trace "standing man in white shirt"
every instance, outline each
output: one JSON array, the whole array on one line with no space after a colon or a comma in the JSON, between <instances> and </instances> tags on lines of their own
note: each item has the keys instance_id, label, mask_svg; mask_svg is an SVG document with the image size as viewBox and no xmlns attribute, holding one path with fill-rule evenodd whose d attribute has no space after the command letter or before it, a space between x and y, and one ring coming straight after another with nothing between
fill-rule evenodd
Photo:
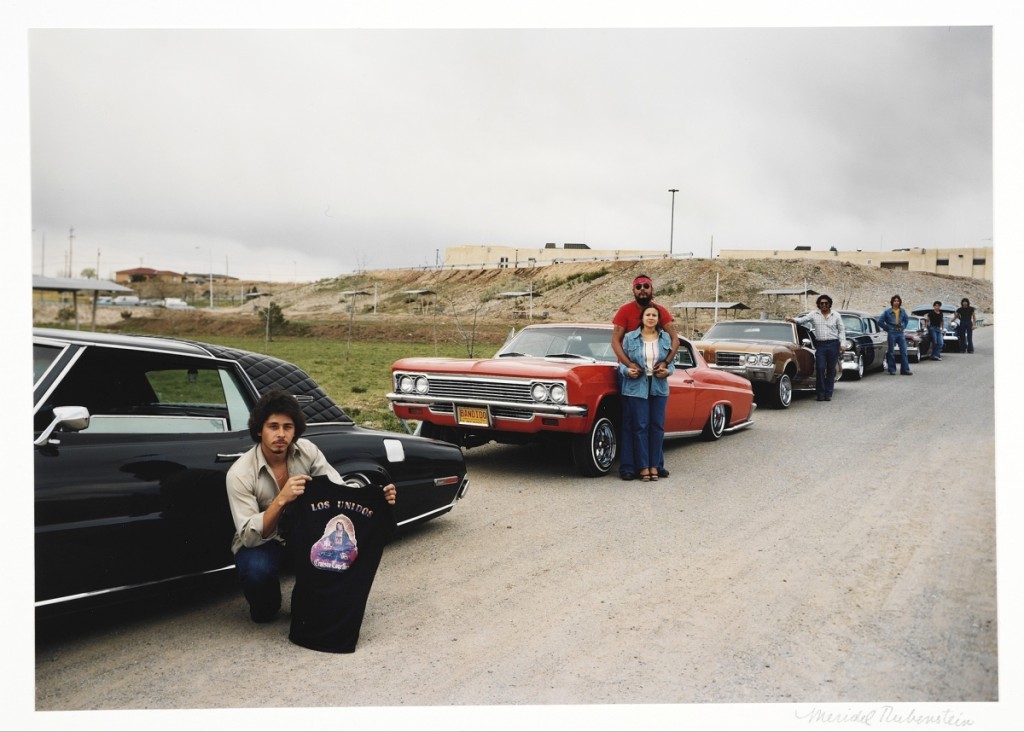
<instances>
[{"instance_id":1,"label":"standing man in white shirt","mask_svg":"<svg viewBox=\"0 0 1024 732\"><path fill-rule=\"evenodd\" d=\"M828 294L820 294L816 302L818 310L796 318L786 317L787 322L809 325L815 336L816 385L817 401L830 401L833 394L837 364L845 350L846 336L845 327L840 315L831 310L833 301Z\"/></svg>"}]
</instances>

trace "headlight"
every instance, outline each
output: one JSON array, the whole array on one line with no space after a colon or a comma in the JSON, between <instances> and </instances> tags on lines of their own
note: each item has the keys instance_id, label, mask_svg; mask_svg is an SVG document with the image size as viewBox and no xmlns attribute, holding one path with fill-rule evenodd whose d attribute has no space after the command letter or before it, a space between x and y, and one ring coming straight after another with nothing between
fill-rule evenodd
<instances>
[{"instance_id":1,"label":"headlight","mask_svg":"<svg viewBox=\"0 0 1024 732\"><path fill-rule=\"evenodd\" d=\"M563 404L566 402L566 392L565 387L559 384L551 386L550 393L550 397L553 402Z\"/></svg>"},{"instance_id":2,"label":"headlight","mask_svg":"<svg viewBox=\"0 0 1024 732\"><path fill-rule=\"evenodd\" d=\"M548 387L544 384L538 383L534 383L531 388L531 397L537 402L545 402L548 397Z\"/></svg>"},{"instance_id":3,"label":"headlight","mask_svg":"<svg viewBox=\"0 0 1024 732\"><path fill-rule=\"evenodd\" d=\"M745 361L750 365L756 365L758 362L758 354L747 354Z\"/></svg>"},{"instance_id":4,"label":"headlight","mask_svg":"<svg viewBox=\"0 0 1024 732\"><path fill-rule=\"evenodd\" d=\"M415 378L415 389L417 393L422 394L426 394L429 389L429 383L426 377L421 375Z\"/></svg>"},{"instance_id":5,"label":"headlight","mask_svg":"<svg viewBox=\"0 0 1024 732\"><path fill-rule=\"evenodd\" d=\"M851 351L851 352L855 350L855 346L853 342L853 341L848 339L845 343L845 348L847 351Z\"/></svg>"},{"instance_id":6,"label":"headlight","mask_svg":"<svg viewBox=\"0 0 1024 732\"><path fill-rule=\"evenodd\" d=\"M410 393L413 389L413 380L411 376L403 374L398 377L397 382L398 390L403 393Z\"/></svg>"}]
</instances>

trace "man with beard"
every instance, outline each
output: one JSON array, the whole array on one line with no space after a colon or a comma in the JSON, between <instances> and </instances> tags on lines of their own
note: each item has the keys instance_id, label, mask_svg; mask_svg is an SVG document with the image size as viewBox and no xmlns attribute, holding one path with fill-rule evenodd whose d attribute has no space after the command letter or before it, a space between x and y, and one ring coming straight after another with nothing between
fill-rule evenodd
<instances>
[{"instance_id":1,"label":"man with beard","mask_svg":"<svg viewBox=\"0 0 1024 732\"><path fill-rule=\"evenodd\" d=\"M619 362L626 367L626 374L623 378L641 378L646 372L642 365L630 360L623 349L623 339L625 334L640 327L644 309L649 305L657 307L661 316L660 321L661 325L671 338L671 349L666 358L655 365L654 376L662 378L668 375L667 364L672 362L679 347L679 339L672 321L673 317L667 308L654 302L653 280L645 274L641 274L634 278L632 285L633 300L620 307L613 318L613 332L611 344ZM633 432L629 411L623 404L622 415L622 425L619 444L619 468L620 478L624 480L635 480L637 471L634 461L632 441L629 437ZM664 467L663 462L657 466L659 477L666 477L670 474Z\"/></svg>"},{"instance_id":2,"label":"man with beard","mask_svg":"<svg viewBox=\"0 0 1024 732\"><path fill-rule=\"evenodd\" d=\"M257 444L232 465L226 476L228 502L236 530L231 547L252 620L260 624L273 620L281 606L280 574L285 562L284 538L279 531L282 516L289 504L303 495L307 483L314 476L327 475L334 483L342 483L342 478L314 443L301 437L306 425L302 410L294 396L284 390L271 390L264 394L251 411L248 424L250 435ZM396 488L390 483L383 488L386 502L395 504Z\"/></svg>"}]
</instances>

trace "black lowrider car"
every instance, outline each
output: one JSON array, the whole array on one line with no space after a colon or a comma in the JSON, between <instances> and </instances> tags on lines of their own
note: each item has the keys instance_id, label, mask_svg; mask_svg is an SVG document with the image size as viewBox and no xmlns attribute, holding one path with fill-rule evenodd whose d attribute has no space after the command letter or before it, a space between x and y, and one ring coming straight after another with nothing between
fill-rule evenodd
<instances>
[{"instance_id":1,"label":"black lowrider car","mask_svg":"<svg viewBox=\"0 0 1024 732\"><path fill-rule=\"evenodd\" d=\"M867 372L874 370L881 370L885 368L885 354L887 350L887 333L879 327L876 317L866 312L845 310L838 311L842 319L846 333L845 349L841 360L843 375L858 381ZM910 337L908 333L908 353L909 353Z\"/></svg>"},{"instance_id":2,"label":"black lowrider car","mask_svg":"<svg viewBox=\"0 0 1024 732\"><path fill-rule=\"evenodd\" d=\"M37 607L233 568L230 541L234 531L226 500L225 475L232 462L254 445L247 428L248 412L263 391L284 387L298 398L308 422L304 436L315 442L345 479L366 485L384 473L397 485L396 517L401 527L445 515L467 491L468 479L463 455L457 446L416 436L361 428L301 369L279 359L246 351L178 339L37 329L33 331L34 371L35 595Z\"/></svg>"}]
</instances>

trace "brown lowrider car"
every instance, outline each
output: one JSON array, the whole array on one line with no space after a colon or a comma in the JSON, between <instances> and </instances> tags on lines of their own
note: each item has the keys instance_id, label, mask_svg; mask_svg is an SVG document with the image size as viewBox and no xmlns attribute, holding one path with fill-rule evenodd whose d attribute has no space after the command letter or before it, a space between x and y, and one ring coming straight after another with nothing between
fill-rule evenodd
<instances>
[{"instance_id":1,"label":"brown lowrider car","mask_svg":"<svg viewBox=\"0 0 1024 732\"><path fill-rule=\"evenodd\" d=\"M745 377L751 381L756 396L765 396L777 408L788 408L796 391L815 391L816 385L815 349L813 333L804 326L780 320L732 320L715 323L694 345L712 368L730 372ZM841 377L842 369L837 367L837 380Z\"/></svg>"}]
</instances>

